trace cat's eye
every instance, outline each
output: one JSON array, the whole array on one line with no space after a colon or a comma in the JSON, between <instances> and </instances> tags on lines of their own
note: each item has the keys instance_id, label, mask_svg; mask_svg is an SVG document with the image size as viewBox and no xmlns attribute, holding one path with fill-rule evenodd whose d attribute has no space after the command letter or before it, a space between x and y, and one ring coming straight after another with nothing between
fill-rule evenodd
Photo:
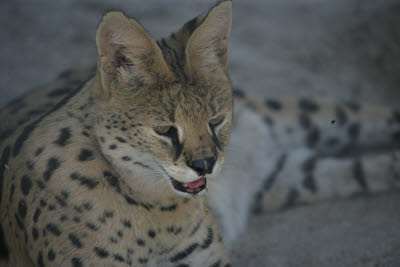
<instances>
[{"instance_id":1,"label":"cat's eye","mask_svg":"<svg viewBox=\"0 0 400 267\"><path fill-rule=\"evenodd\" d=\"M153 128L155 132L159 135L166 135L168 131L170 131L172 127L173 126L157 126L159 127L155 127Z\"/></svg>"},{"instance_id":2,"label":"cat's eye","mask_svg":"<svg viewBox=\"0 0 400 267\"><path fill-rule=\"evenodd\" d=\"M222 124L222 121L223 123L225 117L223 116L220 116L216 117L210 120L209 123L210 128L213 129L217 127Z\"/></svg>"},{"instance_id":3,"label":"cat's eye","mask_svg":"<svg viewBox=\"0 0 400 267\"><path fill-rule=\"evenodd\" d=\"M153 128L154 132L159 135L169 137L173 139L174 138L178 138L178 133L177 129L173 126L158 126Z\"/></svg>"}]
</instances>

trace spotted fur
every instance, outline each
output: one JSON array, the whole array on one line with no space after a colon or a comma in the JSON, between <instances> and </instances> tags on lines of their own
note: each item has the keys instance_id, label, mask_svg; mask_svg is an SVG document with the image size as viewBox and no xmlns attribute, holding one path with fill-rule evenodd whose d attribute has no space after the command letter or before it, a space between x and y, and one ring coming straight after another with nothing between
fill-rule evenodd
<instances>
[{"instance_id":1,"label":"spotted fur","mask_svg":"<svg viewBox=\"0 0 400 267\"><path fill-rule=\"evenodd\" d=\"M297 204L395 189L399 184L399 149L400 112L357 104L307 99L288 100L268 99L264 101L254 100L243 91L232 91L229 78L226 72L228 61L228 39L231 22L231 3L226 1L218 4L208 12L188 22L178 31L155 42L136 21L116 11L106 14L98 30L96 38L99 58L97 67L64 72L54 83L13 101L0 112L0 189L1 223L0 240L6 244L0 255L8 256L8 266L230 266L225 249L243 229L251 207L257 212L274 211ZM192 164L194 160L215 158L215 165L207 178L207 191L193 196L174 189L171 178L181 182L189 182L199 178ZM235 114L233 118L233 98L235 102Z\"/></svg>"},{"instance_id":2,"label":"spotted fur","mask_svg":"<svg viewBox=\"0 0 400 267\"><path fill-rule=\"evenodd\" d=\"M192 195L175 189L172 181L186 183L199 179L199 168L195 163L204 160L210 166L206 167L207 180L215 179L222 166L224 153L230 136L233 104L230 81L226 73L227 57L227 42L231 21L231 2L227 1L218 4L207 13L194 19L168 38L155 42L137 22L120 12L110 12L105 15L97 31L98 67L63 73L54 84L24 96L12 102L1 111L2 122L0 131L1 143L0 186L2 238L7 245L9 266L188 266L211 265L228 266L229 262L218 226L207 204L204 192ZM217 118L218 125L212 123Z\"/></svg>"}]
</instances>

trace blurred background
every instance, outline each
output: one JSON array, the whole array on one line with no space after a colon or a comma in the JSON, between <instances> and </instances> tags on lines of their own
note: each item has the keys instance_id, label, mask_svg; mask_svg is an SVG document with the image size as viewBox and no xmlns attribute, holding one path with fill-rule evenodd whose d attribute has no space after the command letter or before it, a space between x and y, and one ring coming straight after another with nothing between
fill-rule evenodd
<instances>
[{"instance_id":1,"label":"blurred background","mask_svg":"<svg viewBox=\"0 0 400 267\"><path fill-rule=\"evenodd\" d=\"M331 97L341 99L355 99L373 104L400 107L400 0L369 1L365 0L257 0L233 2L233 25L231 37L231 60L230 73L234 85L256 96L291 97L302 96ZM0 54L0 107L13 98L53 80L62 71L69 68L96 64L95 32L102 15L107 10L120 9L139 20L154 38L166 36L191 18L209 9L216 1L154 0L141 1L113 0L1 0L0 5L0 27L1 31ZM277 214L259 216L251 219L249 230L234 246L232 256L235 266L393 266L400 267L400 196L391 194L373 198L342 201L298 208Z\"/></svg>"}]
</instances>

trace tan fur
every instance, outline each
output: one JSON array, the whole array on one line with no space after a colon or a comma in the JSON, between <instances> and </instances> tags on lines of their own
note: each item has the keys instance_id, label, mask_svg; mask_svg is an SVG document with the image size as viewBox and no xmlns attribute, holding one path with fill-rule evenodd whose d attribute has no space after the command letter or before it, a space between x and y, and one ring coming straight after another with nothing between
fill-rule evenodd
<instances>
[{"instance_id":1,"label":"tan fur","mask_svg":"<svg viewBox=\"0 0 400 267\"><path fill-rule=\"evenodd\" d=\"M205 201L204 191L194 196L174 189L170 178L180 182L189 182L199 179L199 175L188 164L194 160L216 157L216 164L207 179L214 179L222 166L224 152L230 136L233 107L230 81L224 70L225 66L218 63L214 68L221 69L216 76L203 70L201 77L171 71L171 62L165 59L162 50L136 21L119 12L110 12L104 16L96 35L99 61L95 76L85 83L81 89L72 89L45 111L26 122L20 128L11 122L8 126L13 132L1 146L5 168L1 209L2 226L5 230L5 239L10 252L9 266L54 265L93 266L175 266L181 264L197 265L228 264L228 259L217 224ZM230 28L231 2L223 2L212 9L199 32L225 32ZM196 61L200 60L214 64L220 55L211 55L209 51L198 51L189 67L196 73ZM178 144L170 138L159 134L156 129L171 126L177 128ZM53 89L46 89L26 97L24 101L51 93ZM186 47L186 43L175 44L179 54L192 54ZM224 119L213 131L208 122L216 117ZM197 38L190 42L197 47L204 40ZM227 16L226 20L220 21L220 15ZM3 113L9 112L11 105Z\"/></svg>"},{"instance_id":2,"label":"tan fur","mask_svg":"<svg viewBox=\"0 0 400 267\"><path fill-rule=\"evenodd\" d=\"M250 206L255 203L256 211L275 211L299 203L306 203L363 193L387 191L400 186L399 177L400 170L398 149L400 118L399 111L326 101L300 99L281 101L268 99L264 102L244 96L244 92L236 91L234 120L232 88L226 71L228 63L228 44L231 22L231 2L225 1L189 22L176 32L155 42L136 21L119 12L111 12L105 15L97 31L98 65L96 69L83 69L64 73L52 84L14 101L1 111L0 140L1 223L10 255L8 266L186 266L230 266L225 248L243 231ZM216 158L216 164L207 178L208 190L192 196L174 189L171 178L184 184L200 178L189 163L199 159ZM176 131L175 139L163 133L172 126ZM214 129L211 122L220 122ZM92 72L91 78L84 80Z\"/></svg>"}]
</instances>

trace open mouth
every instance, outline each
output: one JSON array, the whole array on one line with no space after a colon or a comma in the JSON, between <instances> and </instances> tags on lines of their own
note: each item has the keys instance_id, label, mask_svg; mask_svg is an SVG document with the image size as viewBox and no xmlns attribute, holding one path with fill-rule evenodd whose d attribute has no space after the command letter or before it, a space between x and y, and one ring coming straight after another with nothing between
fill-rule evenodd
<instances>
[{"instance_id":1,"label":"open mouth","mask_svg":"<svg viewBox=\"0 0 400 267\"><path fill-rule=\"evenodd\" d=\"M207 182L206 178L204 176L199 179L192 182L185 183L181 182L180 182L170 177L173 186L176 190L187 193L192 194L196 194L200 192L204 189L206 188Z\"/></svg>"}]
</instances>

